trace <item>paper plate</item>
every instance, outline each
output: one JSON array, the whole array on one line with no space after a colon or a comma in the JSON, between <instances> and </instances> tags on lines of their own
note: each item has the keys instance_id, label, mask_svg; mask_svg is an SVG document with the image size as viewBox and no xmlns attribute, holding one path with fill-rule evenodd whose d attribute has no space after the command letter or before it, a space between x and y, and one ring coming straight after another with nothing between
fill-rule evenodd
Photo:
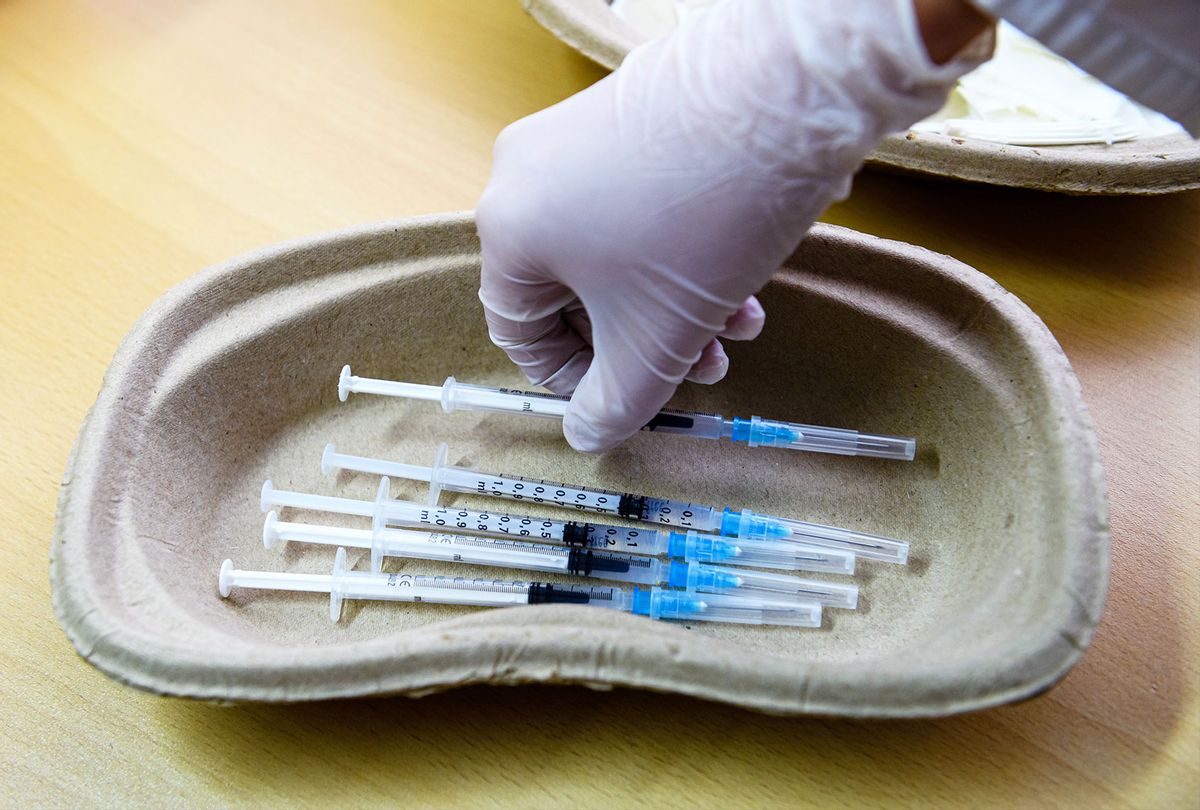
<instances>
[{"instance_id":1,"label":"paper plate","mask_svg":"<svg viewBox=\"0 0 1200 810\"><path fill-rule=\"evenodd\" d=\"M164 295L135 326L117 353L77 441L60 494L51 569L56 615L84 659L121 681L153 692L226 701L297 701L349 696L426 693L467 684L562 683L672 691L772 712L876 716L942 715L1029 697L1059 680L1086 648L1103 607L1108 571L1108 539L1098 450L1076 378L1047 328L1018 300L983 275L942 255L820 224L762 295L769 326L757 342L731 345L732 374L717 387L683 386L675 402L680 407L776 417L919 437L918 459L909 463L745 447L644 432L601 458L571 451L557 422L474 412L446 415L433 403L360 396L340 404L335 389L344 362L363 375L431 383L449 376L491 384L522 382L510 363L488 340L478 299L479 247L470 215L444 215L361 228L272 247L209 269ZM365 476L324 477L318 463L326 441L344 451L428 464L441 440L450 441L451 461L476 467L750 508L905 538L912 542L909 566L860 563L861 609L828 612L822 629L669 624L587 607L543 606L490 610L422 604L348 603L341 623L329 622L327 596L245 590L221 600L216 575L225 557L241 568L329 573L332 549L294 544L267 551L261 544L260 485L270 476L276 487L370 499L378 481ZM396 482L396 496L420 499L424 485ZM529 573L470 568L471 574L529 579ZM285 517L333 524L327 515L285 512ZM433 564L406 562L397 571L437 571ZM497 510L498 502L459 496L458 501Z\"/></svg>"},{"instance_id":2,"label":"paper plate","mask_svg":"<svg viewBox=\"0 0 1200 810\"><path fill-rule=\"evenodd\" d=\"M1092 195L1161 194L1200 188L1200 142L1185 135L1162 136L1106 145L1083 145L1048 147L1022 147L927 133L911 132L887 137L867 160L875 168L1030 189ZM645 38L610 10L607 0L521 0L527 11L556 37L603 66L614 69Z\"/></svg>"}]
</instances>

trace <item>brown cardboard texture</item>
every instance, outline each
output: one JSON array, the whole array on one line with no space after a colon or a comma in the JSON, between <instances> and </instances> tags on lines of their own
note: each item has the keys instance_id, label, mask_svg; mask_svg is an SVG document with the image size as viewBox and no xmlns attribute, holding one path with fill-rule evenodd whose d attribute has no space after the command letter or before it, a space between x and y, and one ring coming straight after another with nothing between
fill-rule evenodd
<instances>
[{"instance_id":1,"label":"brown cardboard texture","mask_svg":"<svg viewBox=\"0 0 1200 810\"><path fill-rule=\"evenodd\" d=\"M471 215L457 213L363 227L272 247L209 269L166 293L138 322L117 352L78 439L61 488L51 567L54 610L80 655L116 679L156 693L232 701L294 701L383 694L417 695L467 684L563 683L673 691L770 712L870 716L929 716L977 709L1031 696L1055 684L1081 655L1102 612L1108 573L1108 539L1100 460L1078 382L1047 328L1013 295L960 262L917 248L819 224L760 296L768 314L766 332L754 343L730 343L731 373L717 386L682 385L673 405L918 437L914 463L800 453L642 432L603 457L577 454L564 443L560 422L475 412L444 414L435 403L356 395L339 404L335 387L343 363L366 376L439 384L450 374L472 383L521 385L519 373L488 340L478 299L479 248ZM859 562L860 610L828 610L821 630L695 623L689 627L576 605L493 609L349 601L340 623L329 622L326 596L243 590L221 600L216 575L225 557L244 569L329 573L333 549L295 544L264 550L258 490L268 476L281 488L371 499L377 479L345 473L325 478L318 463L326 441L348 452L427 464L443 439L455 464L788 515L912 541L909 566ZM529 573L389 560L389 569L530 579ZM508 511L563 512L457 495L450 502ZM370 521L285 510L284 518L367 527ZM393 495L421 500L425 484L395 481ZM362 552L351 552L350 563L365 568Z\"/></svg>"},{"instance_id":2,"label":"brown cardboard texture","mask_svg":"<svg viewBox=\"0 0 1200 810\"><path fill-rule=\"evenodd\" d=\"M910 132L887 137L867 160L869 166L897 172L940 176L952 179L1073 194L1104 195L1144 195L1169 193L1200 188L1200 142L1182 134L1135 140L1108 145L1081 145L1042 147L1015 146L929 133ZM612 11L606 0L521 0L527 11L556 37L604 67L614 69L645 38Z\"/></svg>"}]
</instances>

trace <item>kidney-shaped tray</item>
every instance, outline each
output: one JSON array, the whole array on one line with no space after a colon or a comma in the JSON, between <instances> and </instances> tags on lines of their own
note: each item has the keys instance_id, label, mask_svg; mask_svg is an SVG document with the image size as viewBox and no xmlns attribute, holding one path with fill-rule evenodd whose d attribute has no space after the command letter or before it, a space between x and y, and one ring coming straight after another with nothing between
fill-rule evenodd
<instances>
[{"instance_id":1,"label":"kidney-shaped tray","mask_svg":"<svg viewBox=\"0 0 1200 810\"><path fill-rule=\"evenodd\" d=\"M900 172L933 175L959 180L1066 193L1095 195L1160 194L1200 188L1200 142L1183 134L1153 137L1108 145L1093 144L1043 147L1016 146L930 133L912 132L888 136L869 157L868 165ZM645 37L612 11L607 0L521 0L529 13L556 37L605 68L614 69Z\"/></svg>"},{"instance_id":2,"label":"kidney-shaped tray","mask_svg":"<svg viewBox=\"0 0 1200 810\"><path fill-rule=\"evenodd\" d=\"M716 387L684 385L674 403L686 408L761 415L919 437L919 453L913 463L811 454L641 433L605 456L582 456L565 445L558 422L470 411L444 415L434 403L361 396L339 404L335 385L344 362L370 376L440 384L447 375L493 384L521 383L510 363L489 343L477 297L479 250L472 217L458 213L366 227L272 247L210 269L166 293L140 320L118 351L79 437L62 487L52 557L53 600L60 622L83 657L118 680L155 692L211 699L287 701L381 694L418 694L468 684L562 683L669 690L773 712L882 716L935 716L1027 697L1054 684L1083 653L1102 610L1109 568L1105 504L1096 443L1077 380L1049 331L1018 299L981 274L944 255L819 224L762 295L769 326L753 343L731 345L732 373ZM860 562L861 608L829 611L820 630L703 624L686 627L583 606L529 606L499 610L371 602L350 603L336 625L320 595L238 590L226 601L217 592L217 568L229 557L241 568L328 573L333 555L324 547L262 548L259 491L265 477L281 488L371 498L377 481L355 475L321 476L319 458L326 441L345 451L428 464L440 440L450 441L451 462L794 516L912 540L908 566ZM395 494L419 500L424 485L396 481ZM458 496L458 502L518 511L517 506ZM521 573L470 569L478 575L521 578ZM327 516L296 513L296 519L333 523ZM402 570L439 570L409 561Z\"/></svg>"}]
</instances>

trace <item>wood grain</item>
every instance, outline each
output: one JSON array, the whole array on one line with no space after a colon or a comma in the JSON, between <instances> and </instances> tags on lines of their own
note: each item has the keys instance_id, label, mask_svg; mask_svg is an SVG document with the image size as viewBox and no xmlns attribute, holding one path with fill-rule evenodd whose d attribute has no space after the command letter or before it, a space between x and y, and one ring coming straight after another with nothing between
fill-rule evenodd
<instances>
[{"instance_id":1,"label":"wood grain","mask_svg":"<svg viewBox=\"0 0 1200 810\"><path fill-rule=\"evenodd\" d=\"M911 805L1196 807L1200 802L1200 544L1200 194L1150 199L1080 199L866 174L827 220L949 253L987 272L1025 300L1059 337L1082 380L1103 446L1110 492L1114 553L1111 600L1092 649L1064 683L1041 699L984 714L934 722L873 724L772 718L676 697L563 688L467 689L425 699L224 708L147 696L106 679L75 656L50 611L46 562L58 483L76 431L122 335L154 297L200 268L258 245L364 221L472 206L486 180L492 140L505 123L563 98L602 75L523 16L516 0L308 2L6 0L0 7L0 372L2 503L0 655L0 803L6 805L375 804L562 807Z\"/></svg>"}]
</instances>

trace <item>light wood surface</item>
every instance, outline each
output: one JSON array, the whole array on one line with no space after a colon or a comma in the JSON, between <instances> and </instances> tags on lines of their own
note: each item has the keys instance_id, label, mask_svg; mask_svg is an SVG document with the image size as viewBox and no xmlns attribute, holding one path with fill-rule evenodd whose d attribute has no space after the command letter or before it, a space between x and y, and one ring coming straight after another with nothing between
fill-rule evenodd
<instances>
[{"instance_id":1,"label":"light wood surface","mask_svg":"<svg viewBox=\"0 0 1200 810\"><path fill-rule=\"evenodd\" d=\"M987 272L1028 302L1060 339L1083 382L1103 447L1110 493L1114 561L1110 602L1091 651L1058 689L1023 705L943 721L874 724L772 718L671 696L544 687L462 690L423 699L226 708L154 697L115 684L77 658L50 611L46 562L57 488L73 438L118 342L145 307L166 289L208 264L266 243L365 221L472 207L487 178L492 140L503 125L584 87L602 74L525 18L516 0L368 0L339 3L170 0L85 2L6 0L0 6L0 401L2 408L0 594L0 805L370 804L563 807L690 806L896 806L1197 807L1200 795L1200 194L1151 199L1077 199L868 174L825 219L949 253Z\"/></svg>"}]
</instances>

